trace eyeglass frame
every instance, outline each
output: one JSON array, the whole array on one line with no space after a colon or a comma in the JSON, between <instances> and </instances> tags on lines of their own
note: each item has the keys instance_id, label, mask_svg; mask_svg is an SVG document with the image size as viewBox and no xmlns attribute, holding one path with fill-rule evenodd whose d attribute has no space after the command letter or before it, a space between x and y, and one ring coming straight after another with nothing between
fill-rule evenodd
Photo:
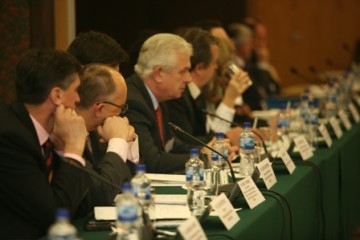
<instances>
[{"instance_id":1,"label":"eyeglass frame","mask_svg":"<svg viewBox=\"0 0 360 240\"><path fill-rule=\"evenodd\" d=\"M126 104L126 103L122 105L118 105L114 103L107 101L103 101L96 104L100 104L102 103L111 105L116 107L120 109L121 110L121 114L125 113L128 109L128 104Z\"/></svg>"}]
</instances>

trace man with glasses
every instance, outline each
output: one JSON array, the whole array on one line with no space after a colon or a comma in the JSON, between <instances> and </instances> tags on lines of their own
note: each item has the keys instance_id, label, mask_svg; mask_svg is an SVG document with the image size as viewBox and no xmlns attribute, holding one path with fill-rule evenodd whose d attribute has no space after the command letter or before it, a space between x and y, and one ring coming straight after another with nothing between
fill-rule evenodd
<instances>
[{"instance_id":1,"label":"man with glasses","mask_svg":"<svg viewBox=\"0 0 360 240\"><path fill-rule=\"evenodd\" d=\"M120 186L122 182L131 180L132 175L127 164L137 164L139 160L138 144L134 129L129 123L127 117L120 117L127 109L126 101L127 89L124 79L120 73L111 67L101 64L92 64L85 67L84 72L81 76L81 84L78 90L81 101L77 105L76 110L77 114L83 117L85 121L86 127L89 132L89 138L85 147L84 158L92 164L92 169L114 184ZM102 183L96 179L92 179L91 196L91 206L107 205L111 205L118 191L112 187Z\"/></svg>"}]
</instances>

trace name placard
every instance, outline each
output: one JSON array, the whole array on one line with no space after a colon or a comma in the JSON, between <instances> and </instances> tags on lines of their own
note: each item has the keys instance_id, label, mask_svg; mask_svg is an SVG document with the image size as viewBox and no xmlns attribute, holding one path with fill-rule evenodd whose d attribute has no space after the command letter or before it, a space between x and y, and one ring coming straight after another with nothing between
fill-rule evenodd
<instances>
[{"instance_id":1,"label":"name placard","mask_svg":"<svg viewBox=\"0 0 360 240\"><path fill-rule=\"evenodd\" d=\"M309 159L309 158L313 156L313 152L311 147L306 139L304 135L297 136L299 137L294 138L294 141L296 146L299 150L301 156L304 161Z\"/></svg>"},{"instance_id":2,"label":"name placard","mask_svg":"<svg viewBox=\"0 0 360 240\"><path fill-rule=\"evenodd\" d=\"M356 108L354 104L353 103L349 103L349 109L356 123L357 121L357 123L360 122L360 117L359 113Z\"/></svg>"},{"instance_id":3,"label":"name placard","mask_svg":"<svg viewBox=\"0 0 360 240\"><path fill-rule=\"evenodd\" d=\"M250 176L249 176L238 182L238 184L244 196L247 203L251 209L252 209L258 205L265 200L264 196L262 194Z\"/></svg>"},{"instance_id":4,"label":"name placard","mask_svg":"<svg viewBox=\"0 0 360 240\"><path fill-rule=\"evenodd\" d=\"M319 127L319 131L324 139L324 140L329 148L330 146L331 148L332 142L332 140L328 131L324 124L321 124Z\"/></svg>"},{"instance_id":5,"label":"name placard","mask_svg":"<svg viewBox=\"0 0 360 240\"><path fill-rule=\"evenodd\" d=\"M211 206L215 211L226 228L228 230L230 230L240 219L239 215L236 212L229 200L224 193L223 193L213 199L210 204Z\"/></svg>"},{"instance_id":6,"label":"name placard","mask_svg":"<svg viewBox=\"0 0 360 240\"><path fill-rule=\"evenodd\" d=\"M178 227L178 231L179 231L184 240L191 240L196 239L207 240L207 238L200 224L195 216L193 216L188 219L182 224Z\"/></svg>"},{"instance_id":7,"label":"name placard","mask_svg":"<svg viewBox=\"0 0 360 240\"><path fill-rule=\"evenodd\" d=\"M258 162L257 168L259 169L261 176L262 176L267 189L270 189L277 181L275 174L273 170L272 166L269 161L268 158L265 158L264 160L259 163Z\"/></svg>"},{"instance_id":8,"label":"name placard","mask_svg":"<svg viewBox=\"0 0 360 240\"><path fill-rule=\"evenodd\" d=\"M337 138L339 139L343 134L342 130L341 129L338 121L335 117L331 117L329 121L330 121L330 125L331 125L334 131Z\"/></svg>"},{"instance_id":9,"label":"name placard","mask_svg":"<svg viewBox=\"0 0 360 240\"><path fill-rule=\"evenodd\" d=\"M350 121L346 113L342 108L341 110L339 110L338 114L342 122L347 130L350 130L352 126Z\"/></svg>"},{"instance_id":10,"label":"name placard","mask_svg":"<svg viewBox=\"0 0 360 240\"><path fill-rule=\"evenodd\" d=\"M296 167L296 166L293 161L289 154L288 154L286 150L282 149L281 149L279 153L280 156L286 167L290 174L292 174L294 171Z\"/></svg>"}]
</instances>

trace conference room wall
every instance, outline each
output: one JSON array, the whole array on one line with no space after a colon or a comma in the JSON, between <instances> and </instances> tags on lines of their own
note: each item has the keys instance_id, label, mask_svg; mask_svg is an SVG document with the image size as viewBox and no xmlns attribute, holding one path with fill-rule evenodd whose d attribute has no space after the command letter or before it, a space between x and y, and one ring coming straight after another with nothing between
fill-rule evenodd
<instances>
[{"instance_id":1,"label":"conference room wall","mask_svg":"<svg viewBox=\"0 0 360 240\"><path fill-rule=\"evenodd\" d=\"M258 0L250 0L247 5L247 14L259 19L267 25L269 38L268 43L271 54L271 60L278 70L284 87L296 84L304 83L304 81L296 76L292 75L289 70L290 67L295 67L310 78L315 79L315 75L309 71L310 64L320 71L332 69L342 69L349 64L353 56L343 48L344 44L348 45L352 51L355 47L355 40L360 38L360 1L354 0L274 0L270 1ZM327 66L325 59L331 59L334 63L333 67Z\"/></svg>"}]
</instances>

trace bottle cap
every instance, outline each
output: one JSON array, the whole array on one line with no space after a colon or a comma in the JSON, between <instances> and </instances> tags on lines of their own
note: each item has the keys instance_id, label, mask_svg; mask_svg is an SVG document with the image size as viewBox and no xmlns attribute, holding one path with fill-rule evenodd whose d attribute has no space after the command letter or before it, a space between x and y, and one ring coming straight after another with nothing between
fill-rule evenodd
<instances>
[{"instance_id":1,"label":"bottle cap","mask_svg":"<svg viewBox=\"0 0 360 240\"><path fill-rule=\"evenodd\" d=\"M190 150L190 156L194 156L194 155L198 156L199 154L199 149L195 148L191 149Z\"/></svg>"},{"instance_id":2,"label":"bottle cap","mask_svg":"<svg viewBox=\"0 0 360 240\"><path fill-rule=\"evenodd\" d=\"M58 208L57 210L56 208L56 212L55 215L56 219L69 219L69 213L68 209L64 208Z\"/></svg>"},{"instance_id":3,"label":"bottle cap","mask_svg":"<svg viewBox=\"0 0 360 240\"><path fill-rule=\"evenodd\" d=\"M244 122L243 125L244 128L251 128L251 122Z\"/></svg>"},{"instance_id":4,"label":"bottle cap","mask_svg":"<svg viewBox=\"0 0 360 240\"><path fill-rule=\"evenodd\" d=\"M146 169L144 164L139 164L137 165L136 166L136 172L145 172L145 168Z\"/></svg>"},{"instance_id":5,"label":"bottle cap","mask_svg":"<svg viewBox=\"0 0 360 240\"><path fill-rule=\"evenodd\" d=\"M223 139L225 135L223 132L215 132L215 137L218 139Z\"/></svg>"},{"instance_id":6,"label":"bottle cap","mask_svg":"<svg viewBox=\"0 0 360 240\"><path fill-rule=\"evenodd\" d=\"M123 183L121 188L122 192L128 191L132 191L132 186L130 182L125 182Z\"/></svg>"}]
</instances>

